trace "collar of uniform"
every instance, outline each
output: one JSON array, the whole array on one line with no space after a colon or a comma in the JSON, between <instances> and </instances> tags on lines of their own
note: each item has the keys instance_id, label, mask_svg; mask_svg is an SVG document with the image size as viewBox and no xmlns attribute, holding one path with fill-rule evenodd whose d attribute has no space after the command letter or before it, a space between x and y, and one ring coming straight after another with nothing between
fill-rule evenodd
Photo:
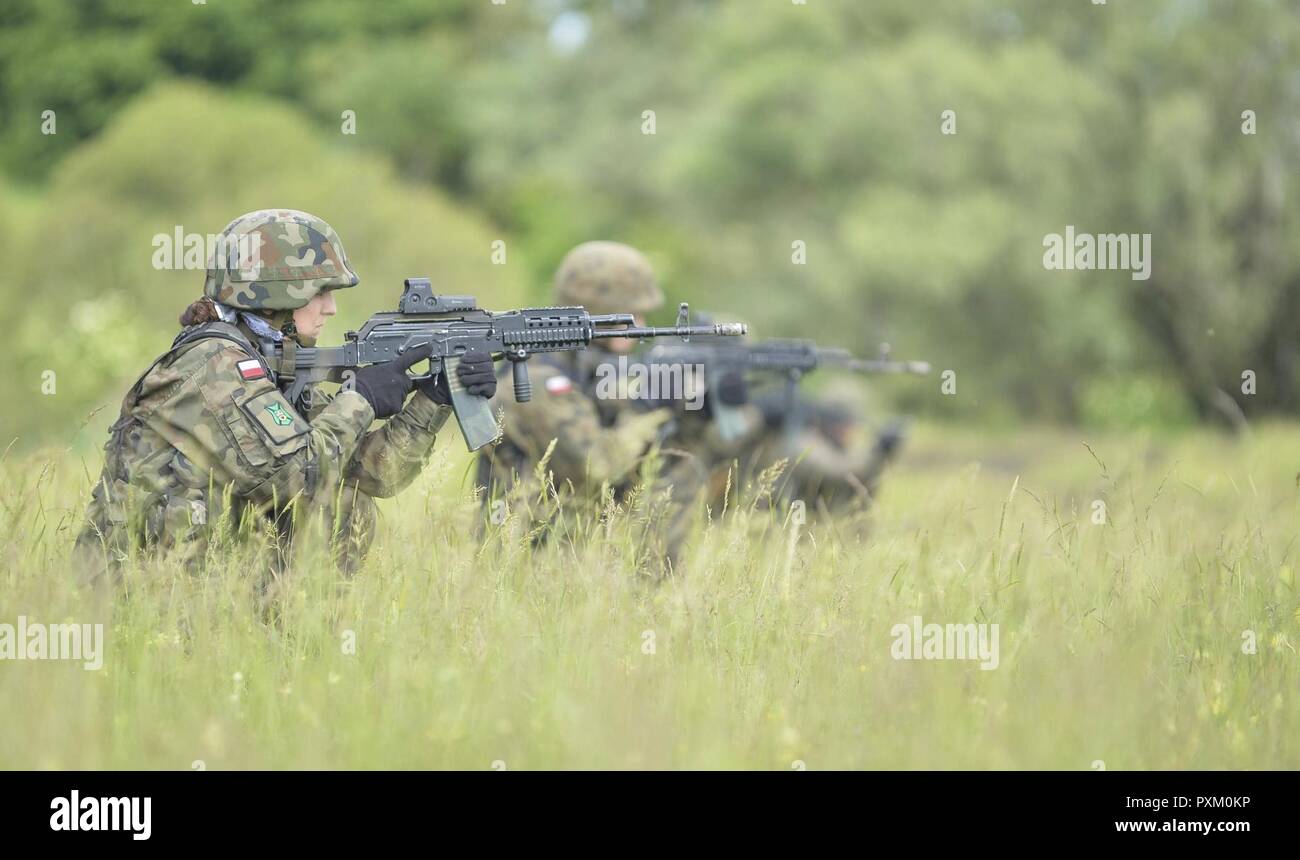
<instances>
[{"instance_id":1,"label":"collar of uniform","mask_svg":"<svg viewBox=\"0 0 1300 860\"><path fill-rule=\"evenodd\" d=\"M272 326L268 321L261 317L245 311L240 311L238 315L241 322L258 338L267 339L277 343L281 342L284 337L283 333Z\"/></svg>"},{"instance_id":2,"label":"collar of uniform","mask_svg":"<svg viewBox=\"0 0 1300 860\"><path fill-rule=\"evenodd\" d=\"M239 313L237 309L214 300L212 303L218 315L220 321L233 324L237 322Z\"/></svg>"}]
</instances>

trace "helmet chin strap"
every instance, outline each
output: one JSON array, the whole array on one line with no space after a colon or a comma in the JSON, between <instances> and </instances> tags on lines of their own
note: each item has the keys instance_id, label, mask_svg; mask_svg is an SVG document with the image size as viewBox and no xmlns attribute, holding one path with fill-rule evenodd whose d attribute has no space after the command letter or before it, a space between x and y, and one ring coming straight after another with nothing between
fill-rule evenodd
<instances>
[{"instance_id":1,"label":"helmet chin strap","mask_svg":"<svg viewBox=\"0 0 1300 860\"><path fill-rule=\"evenodd\" d=\"M298 331L293 318L294 310L278 310L273 312L270 318L270 324L284 334L286 338L291 338L303 347L311 347L315 345L317 339L302 334Z\"/></svg>"}]
</instances>

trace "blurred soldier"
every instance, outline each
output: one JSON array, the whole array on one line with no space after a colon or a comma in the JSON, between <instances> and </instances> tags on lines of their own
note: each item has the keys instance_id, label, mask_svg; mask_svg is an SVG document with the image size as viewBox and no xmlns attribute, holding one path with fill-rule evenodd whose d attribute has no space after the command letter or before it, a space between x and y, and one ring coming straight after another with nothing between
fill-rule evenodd
<instances>
[{"instance_id":1,"label":"blurred soldier","mask_svg":"<svg viewBox=\"0 0 1300 860\"><path fill-rule=\"evenodd\" d=\"M753 476L783 460L787 462L774 483L775 495L785 503L803 499L808 510L823 513L868 508L875 497L883 471L896 456L904 438L902 423L889 423L873 440L853 398L828 396L816 399L797 393L792 404L786 391L767 391L753 399L763 416L765 430L752 439L742 462L742 474Z\"/></svg>"},{"instance_id":2,"label":"blurred soldier","mask_svg":"<svg viewBox=\"0 0 1300 860\"><path fill-rule=\"evenodd\" d=\"M202 296L181 314L182 330L169 348L137 379L124 398L119 419L111 426L104 467L94 489L77 548L92 577L139 548L191 561L202 558L216 525L256 529L276 548L275 571L282 569L289 536L304 512L319 518L328 532L337 559L350 574L373 538L376 513L373 497L389 497L405 488L421 469L450 411L447 384L442 374L415 386L404 371L429 353L414 349L406 362L361 367L350 385L333 397L313 386L301 412L280 393L289 374L268 365L259 344L282 342L288 367L295 348L312 346L336 308L334 291L355 286L359 281L333 228L317 217L293 210L274 209L247 213L229 224L206 276ZM496 388L490 356L470 352L462 358L457 375L471 394L490 397ZM369 430L374 419L390 419L378 429Z\"/></svg>"},{"instance_id":3,"label":"blurred soldier","mask_svg":"<svg viewBox=\"0 0 1300 860\"><path fill-rule=\"evenodd\" d=\"M691 508L707 476L707 466L696 445L689 451L675 440L684 411L665 408L665 400L650 402L626 374L613 385L603 387L597 382L610 379L620 357L630 354L636 341L624 338L601 340L585 351L537 356L533 361L534 400L521 404L506 396L494 405L503 412L503 440L479 457L478 484L486 489L489 511L510 510L519 523L544 535L564 526L566 513L604 515L607 501L628 506L637 528L637 559L653 569L676 566L690 523ZM663 295L649 262L640 252L624 244L596 240L572 249L556 271L553 299L558 305L581 304L592 313L632 312L641 326L645 315L663 306ZM677 402L689 397L689 392L677 392ZM544 475L535 474L544 462Z\"/></svg>"}]
</instances>

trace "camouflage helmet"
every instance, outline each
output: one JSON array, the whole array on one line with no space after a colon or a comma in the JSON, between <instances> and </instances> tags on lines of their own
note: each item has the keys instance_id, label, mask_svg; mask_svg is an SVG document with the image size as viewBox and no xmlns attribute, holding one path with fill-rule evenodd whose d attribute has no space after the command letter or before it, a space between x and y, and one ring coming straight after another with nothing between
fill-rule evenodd
<instances>
[{"instance_id":1,"label":"camouflage helmet","mask_svg":"<svg viewBox=\"0 0 1300 860\"><path fill-rule=\"evenodd\" d=\"M359 281L334 230L324 221L310 214L291 209L266 209L247 213L233 220L223 231L208 265L203 294L225 305L244 310L291 310L304 306L316 295L325 290L356 286Z\"/></svg>"},{"instance_id":2,"label":"camouflage helmet","mask_svg":"<svg viewBox=\"0 0 1300 860\"><path fill-rule=\"evenodd\" d=\"M605 241L592 241L577 246L566 255L556 273L554 287L555 298L559 303L583 305L592 313L646 313L661 307L664 297L648 260L637 250L625 244Z\"/></svg>"}]
</instances>

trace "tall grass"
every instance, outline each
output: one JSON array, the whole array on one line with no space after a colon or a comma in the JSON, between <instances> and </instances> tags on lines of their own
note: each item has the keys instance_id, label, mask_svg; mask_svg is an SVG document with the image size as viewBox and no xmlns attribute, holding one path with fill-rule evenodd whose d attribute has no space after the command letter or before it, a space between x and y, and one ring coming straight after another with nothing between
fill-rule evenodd
<instances>
[{"instance_id":1,"label":"tall grass","mask_svg":"<svg viewBox=\"0 0 1300 860\"><path fill-rule=\"evenodd\" d=\"M257 602L258 564L237 552L196 574L155 563L128 568L125 592L105 602L74 587L69 547L98 458L64 451L6 455L0 463L0 620L105 622L108 656L98 673L71 662L0 661L1 766L8 768L799 768L1023 768L1106 769L1300 767L1297 597L1292 576L1300 443L1294 427L1274 426L1239 444L1208 434L1159 439L1031 430L1005 439L939 427L921 428L871 516L793 526L782 512L753 509L754 487L735 488L727 511L704 511L680 574L658 583L629 569L634 530L617 510L609 526L534 547L505 527L477 539L465 460L449 438L417 485L383 506L380 536L356 578L342 583L332 568L305 557L273 620ZM891 627L919 615L927 622L999 624L1000 666L985 672L972 662L894 660ZM1243 653L1244 631L1253 631L1257 653Z\"/></svg>"}]
</instances>

